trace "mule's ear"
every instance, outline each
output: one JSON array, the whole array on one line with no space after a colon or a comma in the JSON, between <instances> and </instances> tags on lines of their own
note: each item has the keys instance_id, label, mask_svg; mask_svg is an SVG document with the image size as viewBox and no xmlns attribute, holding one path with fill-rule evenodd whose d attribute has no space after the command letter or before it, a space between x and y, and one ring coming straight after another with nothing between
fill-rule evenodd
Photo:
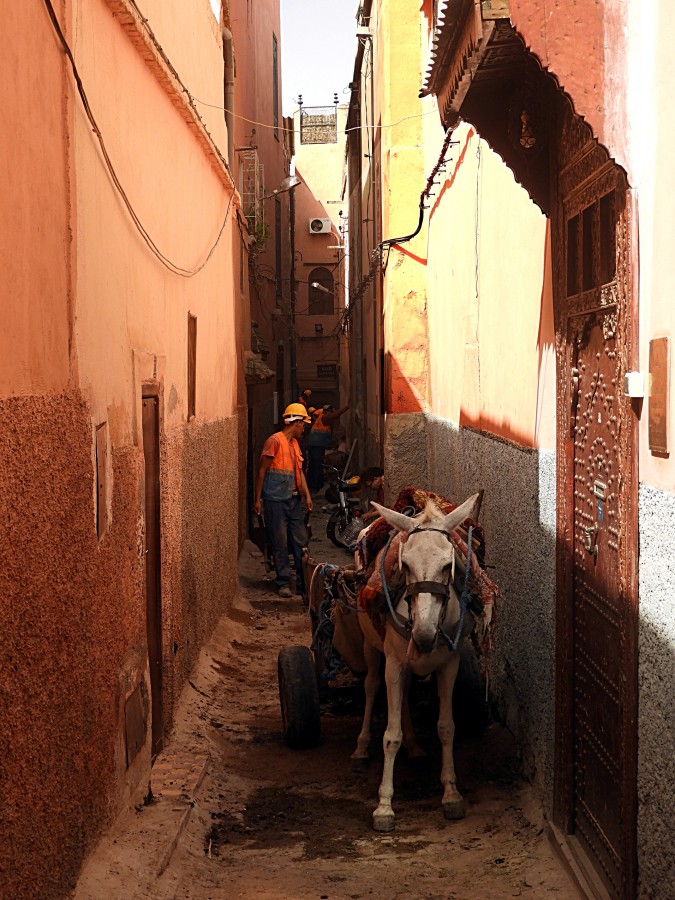
<instances>
[{"instance_id":1,"label":"mule's ear","mask_svg":"<svg viewBox=\"0 0 675 900\"><path fill-rule=\"evenodd\" d=\"M370 505L377 510L380 516L384 518L388 523L399 531L406 533L410 533L419 523L414 521L409 517L402 513L397 512L372 501Z\"/></svg>"},{"instance_id":2,"label":"mule's ear","mask_svg":"<svg viewBox=\"0 0 675 900\"><path fill-rule=\"evenodd\" d=\"M483 490L473 495L462 504L444 518L443 529L449 533L459 526L465 519L470 518L477 520L479 514L483 496Z\"/></svg>"}]
</instances>

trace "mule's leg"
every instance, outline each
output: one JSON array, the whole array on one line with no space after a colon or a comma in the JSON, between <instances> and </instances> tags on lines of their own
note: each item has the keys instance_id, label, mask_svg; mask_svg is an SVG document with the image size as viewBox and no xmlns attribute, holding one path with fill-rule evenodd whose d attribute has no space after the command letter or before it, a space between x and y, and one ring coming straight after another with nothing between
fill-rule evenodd
<instances>
[{"instance_id":1,"label":"mule's leg","mask_svg":"<svg viewBox=\"0 0 675 900\"><path fill-rule=\"evenodd\" d=\"M352 768L358 771L366 767L369 757L369 750L372 716L374 704L380 684L380 666L381 654L368 640L364 640L364 655L367 666L367 672L364 684L365 692L365 706L362 727L357 740L357 746L351 757L353 764Z\"/></svg>"},{"instance_id":2,"label":"mule's leg","mask_svg":"<svg viewBox=\"0 0 675 900\"><path fill-rule=\"evenodd\" d=\"M403 745L410 759L423 758L427 755L423 749L417 742L413 727L410 706L410 685L411 677L409 673L406 673L403 692L402 709L402 739Z\"/></svg>"},{"instance_id":3,"label":"mule's leg","mask_svg":"<svg viewBox=\"0 0 675 900\"><path fill-rule=\"evenodd\" d=\"M455 652L451 654L450 658L447 664L437 671L437 681L439 696L439 709L438 732L442 747L442 759L441 782L444 789L442 804L445 817L449 819L459 819L465 817L464 802L456 786L456 778L454 764L453 744L454 738L454 722L452 710L452 695L459 665L459 653Z\"/></svg>"},{"instance_id":4,"label":"mule's leg","mask_svg":"<svg viewBox=\"0 0 675 900\"><path fill-rule=\"evenodd\" d=\"M376 831L388 832L394 829L395 818L391 803L393 796L393 777L395 757L400 747L402 736L401 717L404 683L404 669L391 655L386 658L385 676L388 705L388 721L383 740L384 758L383 774L379 790L379 804L373 814L373 826Z\"/></svg>"}]
</instances>

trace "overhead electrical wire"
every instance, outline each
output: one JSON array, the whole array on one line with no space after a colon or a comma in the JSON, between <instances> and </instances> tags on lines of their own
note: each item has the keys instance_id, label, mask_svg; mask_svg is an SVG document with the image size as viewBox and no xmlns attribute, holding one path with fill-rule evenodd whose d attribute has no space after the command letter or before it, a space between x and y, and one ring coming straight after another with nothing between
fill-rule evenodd
<instances>
[{"instance_id":1,"label":"overhead electrical wire","mask_svg":"<svg viewBox=\"0 0 675 900\"><path fill-rule=\"evenodd\" d=\"M99 144L109 175L125 206L136 228L146 244L159 261L173 273L188 278L195 276L206 266L218 246L227 223L235 192L233 187L223 221L215 241L201 263L193 269L187 269L175 263L160 250L141 221L126 193L117 174L109 155L100 129L91 109L86 92L71 49L62 31L51 0L43 0L46 9L60 43L70 63L85 113ZM132 3L142 17L135 2L131 0Z\"/></svg>"},{"instance_id":2,"label":"overhead electrical wire","mask_svg":"<svg viewBox=\"0 0 675 900\"><path fill-rule=\"evenodd\" d=\"M263 128L274 129L278 130L280 126L254 120L230 110L222 104L215 104L204 101L190 94L192 100L200 105L220 110L231 115L235 118ZM362 125L346 128L344 133L366 129L372 129L370 130L392 128L408 120L421 118L437 112L433 109L422 113L408 115L399 119L394 122L382 124ZM297 109L302 110L303 106Z\"/></svg>"}]
</instances>

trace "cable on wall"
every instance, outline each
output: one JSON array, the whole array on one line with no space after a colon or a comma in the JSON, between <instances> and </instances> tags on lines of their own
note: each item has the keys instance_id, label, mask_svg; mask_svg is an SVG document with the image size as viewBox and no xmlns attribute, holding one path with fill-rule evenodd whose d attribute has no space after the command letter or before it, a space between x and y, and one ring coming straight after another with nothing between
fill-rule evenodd
<instances>
[{"instance_id":1,"label":"cable on wall","mask_svg":"<svg viewBox=\"0 0 675 900\"><path fill-rule=\"evenodd\" d=\"M162 264L173 273L188 278L194 277L206 266L218 246L225 229L234 197L234 189L230 197L224 219L214 243L201 263L193 269L187 269L175 263L161 251L144 226L134 209L118 177L107 150L102 134L91 109L86 92L71 49L63 33L53 7L51 0L43 0L55 32L70 63L84 110L99 144L110 177L139 233L150 250Z\"/></svg>"},{"instance_id":2,"label":"cable on wall","mask_svg":"<svg viewBox=\"0 0 675 900\"><path fill-rule=\"evenodd\" d=\"M447 132L437 161L428 178L425 186L420 195L419 206L419 216L417 226L414 231L409 234L399 237L385 239L376 246L371 254L369 271L353 292L350 292L350 301L339 321L336 328L343 328L347 326L355 303L361 299L374 279L379 268L386 269L386 264L391 247L400 244L408 242L418 235L422 227L425 211L428 207L425 202L429 198L434 186L438 183L436 177L447 163L445 157L451 143L456 126ZM387 258L383 260L385 248L387 252Z\"/></svg>"}]
</instances>

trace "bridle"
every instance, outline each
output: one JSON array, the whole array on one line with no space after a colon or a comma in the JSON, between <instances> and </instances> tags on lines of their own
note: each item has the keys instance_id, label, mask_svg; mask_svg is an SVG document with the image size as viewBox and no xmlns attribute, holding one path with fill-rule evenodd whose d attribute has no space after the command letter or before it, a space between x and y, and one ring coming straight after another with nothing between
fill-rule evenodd
<instances>
[{"instance_id":1,"label":"bridle","mask_svg":"<svg viewBox=\"0 0 675 900\"><path fill-rule=\"evenodd\" d=\"M443 628L451 586L449 577L447 582L428 581L406 582L403 593L397 597L406 599L408 607L408 621L403 621L394 608L386 579L385 562L388 551L396 532L392 531L381 557L381 580L393 627L398 634L409 640L412 632L412 621L411 598L421 593L427 593L442 597L442 603L437 630L438 634L445 642L451 651L456 651L461 637L464 619L469 599L469 580L471 557L473 526L469 526L467 541L467 556L464 583L462 593L459 599L460 609L460 617L454 640L447 633ZM444 535L452 545L452 541L448 532L442 529L417 526L408 533L408 538L416 533L429 532L436 532Z\"/></svg>"}]
</instances>

